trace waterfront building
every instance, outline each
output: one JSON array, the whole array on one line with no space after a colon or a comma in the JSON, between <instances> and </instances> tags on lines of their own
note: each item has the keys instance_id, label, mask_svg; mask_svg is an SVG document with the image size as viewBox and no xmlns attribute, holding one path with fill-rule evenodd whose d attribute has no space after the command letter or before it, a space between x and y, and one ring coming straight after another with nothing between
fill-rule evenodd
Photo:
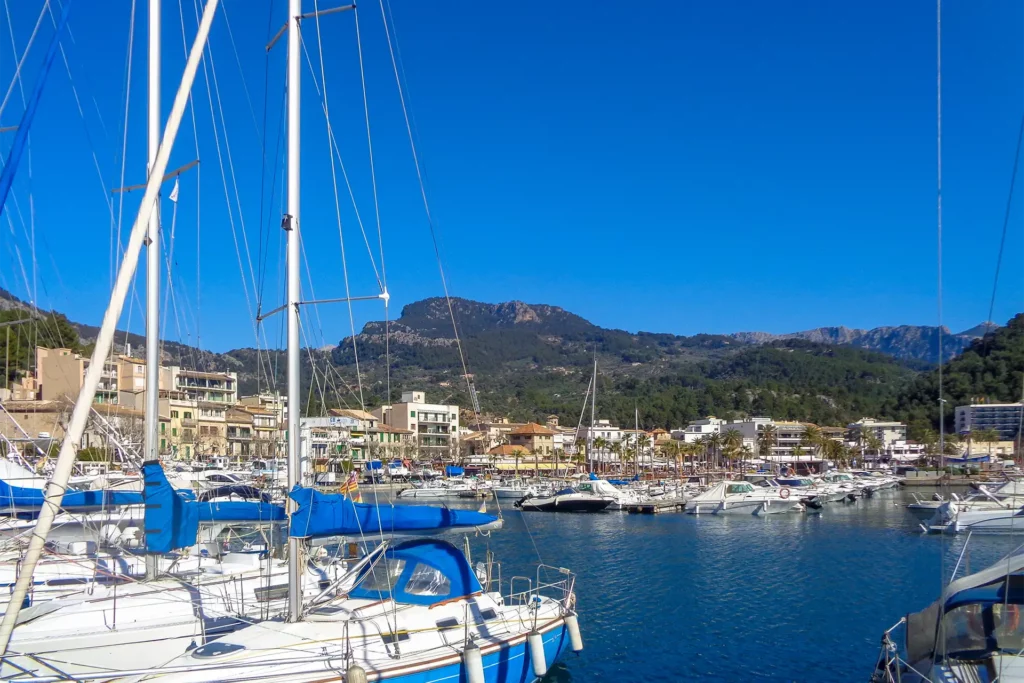
<instances>
[{"instance_id":1,"label":"waterfront building","mask_svg":"<svg viewBox=\"0 0 1024 683\"><path fill-rule=\"evenodd\" d=\"M954 411L954 420L956 433L965 434L972 431L985 430L995 430L1003 440L1014 440L1018 437L1022 416L1022 402L1014 403L979 403L956 407Z\"/></svg>"},{"instance_id":2,"label":"waterfront building","mask_svg":"<svg viewBox=\"0 0 1024 683\"><path fill-rule=\"evenodd\" d=\"M848 425L846 438L849 442L860 444L871 434L879 440L884 448L897 441L907 441L907 425L901 422L881 421L865 417L859 421Z\"/></svg>"},{"instance_id":3,"label":"waterfront building","mask_svg":"<svg viewBox=\"0 0 1024 683\"><path fill-rule=\"evenodd\" d=\"M236 407L230 407L226 412L225 418L227 449L226 453L231 459L232 464L241 465L252 457L253 429L254 418L252 414L243 409Z\"/></svg>"},{"instance_id":4,"label":"waterfront building","mask_svg":"<svg viewBox=\"0 0 1024 683\"><path fill-rule=\"evenodd\" d=\"M459 407L455 405L426 403L425 393L421 391L407 391L402 394L401 401L391 405L384 405L374 411L374 415L383 423L399 429L411 431L413 442L418 449L421 458L436 460L453 459L457 450L459 427Z\"/></svg>"},{"instance_id":5,"label":"waterfront building","mask_svg":"<svg viewBox=\"0 0 1024 683\"><path fill-rule=\"evenodd\" d=\"M237 403L237 373L231 372L207 372L185 369L178 366L161 367L160 376L160 384L162 388L184 392L188 398L202 402L232 404Z\"/></svg>"},{"instance_id":6,"label":"waterfront building","mask_svg":"<svg viewBox=\"0 0 1024 683\"><path fill-rule=\"evenodd\" d=\"M375 431L380 420L377 415L358 409L329 409L328 416L336 419L336 423L348 429L349 433L349 445L352 452L351 456L354 461L361 463L369 460L368 451L370 440L369 435Z\"/></svg>"},{"instance_id":7,"label":"waterfront building","mask_svg":"<svg viewBox=\"0 0 1024 683\"><path fill-rule=\"evenodd\" d=\"M691 422L683 429L676 429L671 432L671 438L689 443L693 443L713 433L717 433L723 431L723 426L728 421L712 416Z\"/></svg>"},{"instance_id":8,"label":"waterfront building","mask_svg":"<svg viewBox=\"0 0 1024 683\"><path fill-rule=\"evenodd\" d=\"M554 451L554 441L555 431L535 423L528 423L510 433L510 446L515 447L522 447L532 454L550 456Z\"/></svg>"}]
</instances>

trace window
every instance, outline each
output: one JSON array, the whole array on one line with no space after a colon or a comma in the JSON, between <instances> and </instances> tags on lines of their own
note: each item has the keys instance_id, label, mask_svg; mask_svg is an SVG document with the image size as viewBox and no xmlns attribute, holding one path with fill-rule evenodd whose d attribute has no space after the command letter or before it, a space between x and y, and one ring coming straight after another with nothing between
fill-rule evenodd
<instances>
[{"instance_id":1,"label":"window","mask_svg":"<svg viewBox=\"0 0 1024 683\"><path fill-rule=\"evenodd\" d=\"M411 595L438 596L447 596L451 593L450 580L438 569L419 562L415 567L405 587L405 592Z\"/></svg>"},{"instance_id":2,"label":"window","mask_svg":"<svg viewBox=\"0 0 1024 683\"><path fill-rule=\"evenodd\" d=\"M184 419L191 419L192 417L192 413L187 411L185 412L184 413Z\"/></svg>"},{"instance_id":3,"label":"window","mask_svg":"<svg viewBox=\"0 0 1024 683\"><path fill-rule=\"evenodd\" d=\"M177 428L172 428L172 436L175 437L177 436Z\"/></svg>"},{"instance_id":4,"label":"window","mask_svg":"<svg viewBox=\"0 0 1024 683\"><path fill-rule=\"evenodd\" d=\"M401 575L405 565L405 560L397 559L389 559L384 567L379 563L371 569L363 580L360 587L368 591L389 592L393 589L395 582Z\"/></svg>"},{"instance_id":5,"label":"window","mask_svg":"<svg viewBox=\"0 0 1024 683\"><path fill-rule=\"evenodd\" d=\"M410 411L410 418L415 418L416 416L416 412L414 411Z\"/></svg>"},{"instance_id":6,"label":"window","mask_svg":"<svg viewBox=\"0 0 1024 683\"><path fill-rule=\"evenodd\" d=\"M185 448L185 452L186 458L190 457L191 455L191 451L190 446L186 446Z\"/></svg>"},{"instance_id":7,"label":"window","mask_svg":"<svg viewBox=\"0 0 1024 683\"><path fill-rule=\"evenodd\" d=\"M175 410L172 410L170 414L171 418L174 419L179 417L179 412Z\"/></svg>"},{"instance_id":8,"label":"window","mask_svg":"<svg viewBox=\"0 0 1024 683\"><path fill-rule=\"evenodd\" d=\"M161 450L167 449L166 448L166 439L163 439L163 437L160 441L160 446Z\"/></svg>"},{"instance_id":9,"label":"window","mask_svg":"<svg viewBox=\"0 0 1024 683\"><path fill-rule=\"evenodd\" d=\"M452 422L456 422L458 418L457 414L451 414L451 420Z\"/></svg>"},{"instance_id":10,"label":"window","mask_svg":"<svg viewBox=\"0 0 1024 683\"><path fill-rule=\"evenodd\" d=\"M160 423L160 431L161 433L165 433L166 431L166 423Z\"/></svg>"}]
</instances>

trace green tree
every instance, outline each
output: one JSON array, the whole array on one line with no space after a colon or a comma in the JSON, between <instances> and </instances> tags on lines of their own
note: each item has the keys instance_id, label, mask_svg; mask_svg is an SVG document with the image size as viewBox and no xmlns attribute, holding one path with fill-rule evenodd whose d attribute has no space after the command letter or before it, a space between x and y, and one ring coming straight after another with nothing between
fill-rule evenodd
<instances>
[{"instance_id":1,"label":"green tree","mask_svg":"<svg viewBox=\"0 0 1024 683\"><path fill-rule=\"evenodd\" d=\"M758 450L759 455L764 458L771 456L773 447L777 445L777 430L775 426L771 424L766 424L762 426L757 438Z\"/></svg>"}]
</instances>

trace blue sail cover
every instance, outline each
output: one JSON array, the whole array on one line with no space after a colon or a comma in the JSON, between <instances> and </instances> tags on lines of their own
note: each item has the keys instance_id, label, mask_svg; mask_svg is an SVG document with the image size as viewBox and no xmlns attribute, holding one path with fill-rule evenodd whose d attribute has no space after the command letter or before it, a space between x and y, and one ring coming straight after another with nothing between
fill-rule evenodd
<instances>
[{"instance_id":1,"label":"blue sail cover","mask_svg":"<svg viewBox=\"0 0 1024 683\"><path fill-rule=\"evenodd\" d=\"M166 478L160 462L147 462L143 464L145 511L144 528L147 552L166 553L176 549L190 547L196 543L198 532L199 508L197 503L187 500L185 495L175 491Z\"/></svg>"},{"instance_id":2,"label":"blue sail cover","mask_svg":"<svg viewBox=\"0 0 1024 683\"><path fill-rule=\"evenodd\" d=\"M61 505L62 509L80 511L88 509L132 505L139 505L143 503L143 494L135 491L103 490L91 490L87 491L67 491ZM45 497L45 490L14 486L0 480L0 513L4 508L31 509L38 509L42 507Z\"/></svg>"},{"instance_id":3,"label":"blue sail cover","mask_svg":"<svg viewBox=\"0 0 1024 683\"><path fill-rule=\"evenodd\" d=\"M194 503L198 508L198 522L278 522L285 521L287 517L283 506L264 502L236 501L228 501L224 502L206 502Z\"/></svg>"},{"instance_id":4,"label":"blue sail cover","mask_svg":"<svg viewBox=\"0 0 1024 683\"><path fill-rule=\"evenodd\" d=\"M293 512L290 524L290 536L302 538L350 535L373 532L396 533L457 528L469 528L488 525L498 521L496 516L469 510L458 510L429 506L393 505L378 505L355 503L341 494L324 494L313 489L296 487L289 494L290 498L298 504L298 509Z\"/></svg>"}]
</instances>

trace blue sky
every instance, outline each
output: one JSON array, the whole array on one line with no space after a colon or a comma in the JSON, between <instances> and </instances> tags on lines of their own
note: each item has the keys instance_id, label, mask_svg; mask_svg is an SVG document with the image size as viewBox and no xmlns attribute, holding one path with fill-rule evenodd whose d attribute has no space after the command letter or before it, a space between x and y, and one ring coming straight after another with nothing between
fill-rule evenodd
<instances>
[{"instance_id":1,"label":"blue sky","mask_svg":"<svg viewBox=\"0 0 1024 683\"><path fill-rule=\"evenodd\" d=\"M557 2L540 6L454 0L444 3L390 0L427 191L453 295L486 301L520 300L559 305L606 327L687 334L747 330L782 332L826 325L934 324L937 319L935 209L935 12L929 3L735 2ZM173 306L167 314L166 337L218 350L255 344L251 312L261 290L265 310L281 303L280 180L284 42L266 56L267 33L284 23L284 1L225 0L194 95L196 135L188 112L170 165L201 159L200 170L183 177L177 216L164 201L164 234L174 226ZM76 5L65 46L72 77L58 57L33 129L31 178L23 165L0 227L0 285L39 303L91 323L100 321L110 288L111 216L107 190L119 185L131 2ZM944 132L945 322L956 331L978 323L987 313L1016 140L1024 104L1024 6L1011 0L944 3ZM394 318L403 304L442 292L388 53L379 6L370 2L359 7L386 268ZM322 43L331 120L378 269L379 262L353 13L331 15L305 25L304 37L318 79ZM309 277L304 286L322 298L344 295L344 283L325 119L309 67L304 69L303 229ZM138 3L130 87L125 184L142 182L145 165L145 2ZM367 249L343 182L338 197L352 295L377 293ZM1022 204L1014 203L994 319L1003 321L1021 308ZM24 1L0 19L0 82L6 90L42 3ZM165 113L184 64L178 1L165 0ZM308 309L306 343L333 344L351 329L347 308L336 305ZM30 90L52 27L46 22L23 70ZM126 236L141 193L111 205ZM383 316L382 305L366 302L353 307L355 326ZM142 331L141 288L121 322ZM16 87L0 124L16 125L23 105ZM218 134L226 181L221 178L208 85L215 115L228 123ZM192 0L182 0L189 41L197 23ZM280 321L269 321L265 333L272 346L280 340ZM12 134L0 136L0 150L6 157Z\"/></svg>"}]
</instances>

